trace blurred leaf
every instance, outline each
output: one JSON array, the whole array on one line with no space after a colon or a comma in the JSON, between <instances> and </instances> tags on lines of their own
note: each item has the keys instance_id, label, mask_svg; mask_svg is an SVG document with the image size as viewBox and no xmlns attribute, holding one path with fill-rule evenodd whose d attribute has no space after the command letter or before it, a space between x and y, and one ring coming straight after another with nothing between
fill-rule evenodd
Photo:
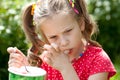
<instances>
[{"instance_id":1,"label":"blurred leaf","mask_svg":"<svg viewBox=\"0 0 120 80\"><path fill-rule=\"evenodd\" d=\"M119 40L120 42L120 37L118 37L120 34L120 24L119 26L120 20L120 8L119 10L120 4L120 0L89 0L88 9L89 11L94 17L97 21L99 26L100 32L100 34L98 36L97 41L101 43L103 47L108 54L114 63L116 61L115 59L117 54L117 56L119 55L120 57L120 50L119 52L120 45Z\"/></svg>"},{"instance_id":2,"label":"blurred leaf","mask_svg":"<svg viewBox=\"0 0 120 80\"><path fill-rule=\"evenodd\" d=\"M29 0L21 0L23 1L17 0L1 0L0 5L0 65L1 63L0 68L0 80L8 80L8 73L7 68L8 68L7 64L8 66L8 61L9 55L6 50L7 50L7 48L11 46L14 47L16 46L17 47L22 51L25 53L26 53L28 46L26 41L25 36L22 29L20 17L21 17L21 10L23 6L24 5L29 2L31 1ZM34 0L30 0L32 1Z\"/></svg>"}]
</instances>

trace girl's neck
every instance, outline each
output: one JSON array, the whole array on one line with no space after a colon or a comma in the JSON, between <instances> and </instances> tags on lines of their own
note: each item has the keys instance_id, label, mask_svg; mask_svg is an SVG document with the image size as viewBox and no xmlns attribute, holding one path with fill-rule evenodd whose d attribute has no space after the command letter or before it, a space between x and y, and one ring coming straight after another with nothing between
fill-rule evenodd
<instances>
[{"instance_id":1,"label":"girl's neck","mask_svg":"<svg viewBox=\"0 0 120 80\"><path fill-rule=\"evenodd\" d=\"M71 61L71 62L75 59L76 60L82 56L83 54L84 56L84 53L86 50L89 43L84 39L82 39L81 42L78 54L74 56L74 57Z\"/></svg>"}]
</instances>

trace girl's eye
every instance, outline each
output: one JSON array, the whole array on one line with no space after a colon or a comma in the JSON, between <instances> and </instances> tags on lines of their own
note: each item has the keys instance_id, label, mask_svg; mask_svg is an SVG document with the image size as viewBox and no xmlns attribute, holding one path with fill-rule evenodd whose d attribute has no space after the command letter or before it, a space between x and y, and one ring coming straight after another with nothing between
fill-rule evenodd
<instances>
[{"instance_id":1,"label":"girl's eye","mask_svg":"<svg viewBox=\"0 0 120 80\"><path fill-rule=\"evenodd\" d=\"M66 33L72 31L72 29L67 30L65 31Z\"/></svg>"},{"instance_id":2,"label":"girl's eye","mask_svg":"<svg viewBox=\"0 0 120 80\"><path fill-rule=\"evenodd\" d=\"M56 36L51 36L50 39L54 39L58 37Z\"/></svg>"}]
</instances>

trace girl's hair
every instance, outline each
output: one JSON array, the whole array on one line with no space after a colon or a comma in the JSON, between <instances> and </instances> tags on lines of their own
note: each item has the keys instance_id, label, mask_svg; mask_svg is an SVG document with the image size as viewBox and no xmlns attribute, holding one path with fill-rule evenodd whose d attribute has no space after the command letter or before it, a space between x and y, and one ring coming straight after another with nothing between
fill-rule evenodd
<instances>
[{"instance_id":1,"label":"girl's hair","mask_svg":"<svg viewBox=\"0 0 120 80\"><path fill-rule=\"evenodd\" d=\"M39 52L38 51L38 50L41 51L40 46L43 46L44 44L44 42L43 42L39 39L37 34L36 33L36 28L33 24L33 15L31 15L32 4L34 4L32 3L28 5L27 4L27 8L26 6L25 9L23 11L22 15L22 19L23 29L27 38L31 41L32 45L31 51L35 53Z\"/></svg>"},{"instance_id":2,"label":"girl's hair","mask_svg":"<svg viewBox=\"0 0 120 80\"><path fill-rule=\"evenodd\" d=\"M51 17L55 15L63 12L64 13L70 14L75 16L73 17L75 17L78 22L79 22L78 20L82 19L80 18L82 17L85 23L85 30L81 33L83 33L83 35L87 41L93 45L98 46L100 46L97 42L91 39L92 35L98 31L98 27L95 22L95 21L92 20L89 15L87 11L85 1L83 0L73 0L75 1L74 3L75 9L80 13L77 13L75 12L73 7L70 4L69 0L38 0L37 4L36 2L36 7L34 11L34 13L35 14L31 15L32 5L33 4L31 4L24 9L23 15L22 17L23 25L25 33L30 41L31 41L34 46L38 47L39 45L39 39L37 34L36 33L36 29L41 26L40 25L42 22L43 21L49 17ZM45 37L43 33L42 36L44 36Z\"/></svg>"}]
</instances>

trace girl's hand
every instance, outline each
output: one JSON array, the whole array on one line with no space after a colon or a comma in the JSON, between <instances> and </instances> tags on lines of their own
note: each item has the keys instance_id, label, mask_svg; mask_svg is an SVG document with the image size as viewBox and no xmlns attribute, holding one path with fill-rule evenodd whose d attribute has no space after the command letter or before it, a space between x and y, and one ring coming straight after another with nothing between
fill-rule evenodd
<instances>
[{"instance_id":1,"label":"girl's hand","mask_svg":"<svg viewBox=\"0 0 120 80\"><path fill-rule=\"evenodd\" d=\"M41 57L43 61L44 62L45 62L51 66L57 69L58 70L62 70L67 66L69 66L70 62L68 57L64 52L63 50L62 52L56 44L50 44L52 45L45 44L44 46L44 50L41 56Z\"/></svg>"},{"instance_id":2,"label":"girl's hand","mask_svg":"<svg viewBox=\"0 0 120 80\"><path fill-rule=\"evenodd\" d=\"M59 70L62 75L64 80L79 80L79 77L78 77L76 72L70 61L68 55L67 57L67 53L70 51L65 50L67 51L61 51L57 45L56 44L46 45L48 44L44 45L44 49L45 49L41 56L41 57L43 61L44 62L45 62L54 68L58 70ZM69 76L68 74L69 71Z\"/></svg>"},{"instance_id":3,"label":"girl's hand","mask_svg":"<svg viewBox=\"0 0 120 80\"><path fill-rule=\"evenodd\" d=\"M9 62L8 60L8 65L9 67L13 67L20 68L21 66L28 65L27 59L25 55L19 50L15 47L16 48L10 47L8 48L7 49L8 53L10 53Z\"/></svg>"}]
</instances>

